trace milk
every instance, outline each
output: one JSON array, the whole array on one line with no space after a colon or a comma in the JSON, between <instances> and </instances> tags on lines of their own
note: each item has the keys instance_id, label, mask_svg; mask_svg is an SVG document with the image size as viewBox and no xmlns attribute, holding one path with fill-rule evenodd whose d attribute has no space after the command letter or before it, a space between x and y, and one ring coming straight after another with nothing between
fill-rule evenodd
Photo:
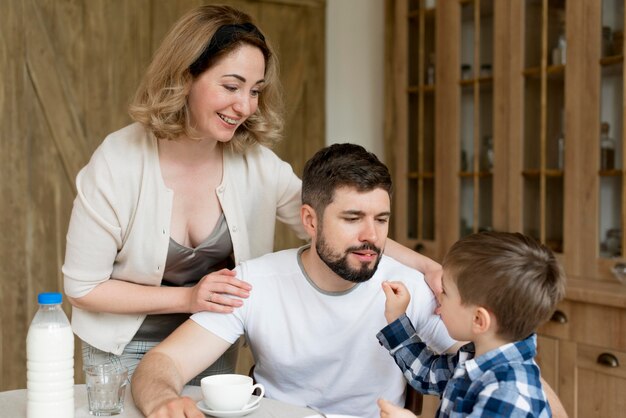
<instances>
[{"instance_id":1,"label":"milk","mask_svg":"<svg viewBox=\"0 0 626 418\"><path fill-rule=\"evenodd\" d=\"M73 369L74 339L72 330L69 324L62 326L43 324L30 327L27 336L27 358L29 363L34 363L38 362L45 363L40 367L55 367L54 362L58 362L63 363L56 367L67 367L67 361L71 360Z\"/></svg>"},{"instance_id":2,"label":"milk","mask_svg":"<svg viewBox=\"0 0 626 418\"><path fill-rule=\"evenodd\" d=\"M60 306L62 296L56 292L51 294L40 294L38 299L40 307L31 324L27 336L27 418L74 418L74 337L68 320Z\"/></svg>"}]
</instances>

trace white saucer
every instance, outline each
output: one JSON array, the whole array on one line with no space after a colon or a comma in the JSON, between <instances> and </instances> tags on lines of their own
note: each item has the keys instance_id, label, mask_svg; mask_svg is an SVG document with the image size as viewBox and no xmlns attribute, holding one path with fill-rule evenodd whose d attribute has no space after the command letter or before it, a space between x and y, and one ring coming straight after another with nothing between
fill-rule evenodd
<instances>
[{"instance_id":1,"label":"white saucer","mask_svg":"<svg viewBox=\"0 0 626 418\"><path fill-rule=\"evenodd\" d=\"M215 411L208 408L205 404L203 400L199 400L195 405L206 415L218 418L222 418L241 417L249 414L259 408L262 401L250 408L244 410L238 411Z\"/></svg>"}]
</instances>

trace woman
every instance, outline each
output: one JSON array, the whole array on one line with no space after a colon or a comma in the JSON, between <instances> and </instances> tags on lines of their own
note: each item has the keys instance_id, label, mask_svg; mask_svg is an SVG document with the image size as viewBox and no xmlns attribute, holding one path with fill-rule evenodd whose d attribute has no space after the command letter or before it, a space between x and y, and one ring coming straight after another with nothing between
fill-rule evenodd
<instances>
[{"instance_id":1,"label":"woman","mask_svg":"<svg viewBox=\"0 0 626 418\"><path fill-rule=\"evenodd\" d=\"M232 312L251 291L250 285L235 278L229 268L240 262L273 250L275 218L287 224L301 237L305 237L300 222L300 181L289 166L267 148L277 141L282 127L277 61L272 48L248 15L227 6L203 6L189 12L173 26L154 56L129 111L136 122L108 136L76 178L77 194L68 231L64 275L65 291L74 308L72 318L73 331L83 340L83 362L121 361L132 372L143 355L193 313L199 311ZM439 272L439 265L391 241L386 252L421 271ZM235 347L202 375L233 371L237 353Z\"/></svg>"}]
</instances>

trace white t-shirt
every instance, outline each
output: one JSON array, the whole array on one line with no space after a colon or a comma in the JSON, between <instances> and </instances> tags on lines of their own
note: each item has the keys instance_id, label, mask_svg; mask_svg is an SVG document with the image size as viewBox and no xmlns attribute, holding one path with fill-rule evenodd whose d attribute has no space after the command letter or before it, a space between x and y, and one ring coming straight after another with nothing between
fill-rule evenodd
<instances>
[{"instance_id":1,"label":"white t-shirt","mask_svg":"<svg viewBox=\"0 0 626 418\"><path fill-rule=\"evenodd\" d=\"M369 281L357 285L345 292L331 293L319 289L305 274L299 257L305 247L270 254L243 263L237 267L237 277L250 283L253 288L243 306L230 315L203 312L192 315L192 320L228 342L234 343L240 335L246 333L255 361L255 379L265 386L267 397L303 406L309 405L328 413L348 414L371 418L379 416L376 399L382 397L402 406L406 382L400 370L386 349L379 344L376 338L376 333L387 324L384 315L385 297L380 283L385 280L400 280L406 284L412 296L407 313L424 341L436 351L445 351L455 343L449 336L440 318L434 314L435 299L420 273L405 266L384 255L376 272Z\"/></svg>"}]
</instances>

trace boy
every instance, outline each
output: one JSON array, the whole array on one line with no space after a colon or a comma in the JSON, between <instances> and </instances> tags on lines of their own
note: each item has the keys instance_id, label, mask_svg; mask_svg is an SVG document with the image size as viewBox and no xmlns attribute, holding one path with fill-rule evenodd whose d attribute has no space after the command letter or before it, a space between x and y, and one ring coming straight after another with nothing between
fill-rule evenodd
<instances>
[{"instance_id":1,"label":"boy","mask_svg":"<svg viewBox=\"0 0 626 418\"><path fill-rule=\"evenodd\" d=\"M377 336L381 344L389 350L411 385L420 392L439 395L443 398L436 417L551 417L551 411L541 385L539 368L533 359L536 353L536 340L535 329L550 316L565 292L565 277L552 252L546 247L519 233L500 233L491 232L469 235L454 244L443 260L443 291L438 297L440 305L437 309L452 338L461 341L470 341L454 355L436 355L420 339L404 312L411 296L400 282L387 282L382 285L386 296L385 316L389 324ZM415 417L412 413L381 399L379 403L382 418L402 418Z\"/></svg>"}]
</instances>

